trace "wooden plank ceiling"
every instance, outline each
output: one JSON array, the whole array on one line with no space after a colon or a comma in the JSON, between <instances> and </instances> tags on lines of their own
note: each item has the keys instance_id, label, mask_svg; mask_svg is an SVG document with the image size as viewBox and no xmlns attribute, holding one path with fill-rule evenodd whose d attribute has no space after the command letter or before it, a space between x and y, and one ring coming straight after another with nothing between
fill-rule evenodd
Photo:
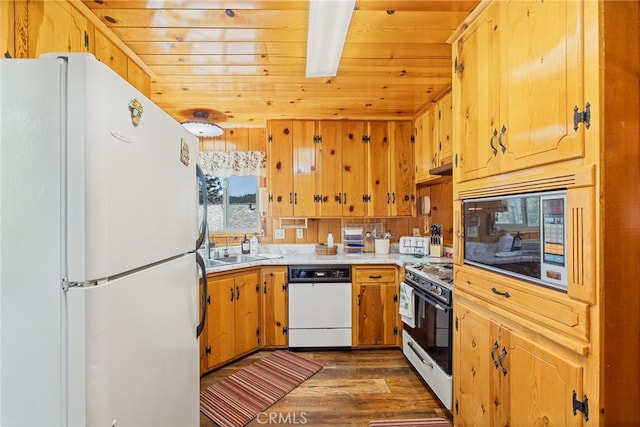
<instances>
[{"instance_id":1,"label":"wooden plank ceiling","mask_svg":"<svg viewBox=\"0 0 640 427\"><path fill-rule=\"evenodd\" d=\"M445 42L480 1L434 0L357 0L337 76L329 78L305 78L305 71L308 7L308 0L262 0L230 1L200 0L82 0L145 64L152 73L151 98L180 122L192 118L194 111L207 111L210 120L224 127L264 127L269 118L358 119L382 119L411 118L451 85L451 47Z\"/></svg>"}]
</instances>

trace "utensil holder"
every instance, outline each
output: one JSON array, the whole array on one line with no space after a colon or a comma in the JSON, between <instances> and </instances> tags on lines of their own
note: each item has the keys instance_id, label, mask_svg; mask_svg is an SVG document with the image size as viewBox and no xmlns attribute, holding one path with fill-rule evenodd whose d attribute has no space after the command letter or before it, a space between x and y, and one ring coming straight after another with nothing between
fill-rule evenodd
<instances>
[{"instance_id":1,"label":"utensil holder","mask_svg":"<svg viewBox=\"0 0 640 427\"><path fill-rule=\"evenodd\" d=\"M443 251L444 249L442 244L430 244L429 255L429 256L436 257L442 257L443 255Z\"/></svg>"},{"instance_id":2,"label":"utensil holder","mask_svg":"<svg viewBox=\"0 0 640 427\"><path fill-rule=\"evenodd\" d=\"M389 244L390 240L388 239L375 239L374 243L375 247L375 253L378 254L389 254Z\"/></svg>"}]
</instances>

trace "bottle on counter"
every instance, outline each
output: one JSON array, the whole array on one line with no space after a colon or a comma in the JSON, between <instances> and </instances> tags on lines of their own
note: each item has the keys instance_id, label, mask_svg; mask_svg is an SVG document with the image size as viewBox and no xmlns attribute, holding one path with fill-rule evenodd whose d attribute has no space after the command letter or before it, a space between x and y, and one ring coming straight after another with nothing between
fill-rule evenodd
<instances>
[{"instance_id":1,"label":"bottle on counter","mask_svg":"<svg viewBox=\"0 0 640 427\"><path fill-rule=\"evenodd\" d=\"M517 251L521 250L522 246L522 238L519 232L517 232L516 236L514 236L511 250L513 251Z\"/></svg>"},{"instance_id":2,"label":"bottle on counter","mask_svg":"<svg viewBox=\"0 0 640 427\"><path fill-rule=\"evenodd\" d=\"M327 240L327 247L329 248L333 248L334 244L334 239L332 233L328 233Z\"/></svg>"},{"instance_id":3,"label":"bottle on counter","mask_svg":"<svg viewBox=\"0 0 640 427\"><path fill-rule=\"evenodd\" d=\"M246 233L241 243L241 250L242 254L249 254L250 252L250 242L246 235Z\"/></svg>"},{"instance_id":4,"label":"bottle on counter","mask_svg":"<svg viewBox=\"0 0 640 427\"><path fill-rule=\"evenodd\" d=\"M258 239L256 235L254 234L250 240L250 253L253 254L257 254L258 252Z\"/></svg>"}]
</instances>

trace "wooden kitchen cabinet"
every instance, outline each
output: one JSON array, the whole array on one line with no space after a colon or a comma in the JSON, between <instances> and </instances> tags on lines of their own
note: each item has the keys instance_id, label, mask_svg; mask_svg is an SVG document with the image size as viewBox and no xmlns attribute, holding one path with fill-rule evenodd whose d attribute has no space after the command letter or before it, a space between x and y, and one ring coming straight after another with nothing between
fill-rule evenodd
<instances>
[{"instance_id":1,"label":"wooden kitchen cabinet","mask_svg":"<svg viewBox=\"0 0 640 427\"><path fill-rule=\"evenodd\" d=\"M453 143L453 115L452 92L448 91L416 118L416 129L415 152L416 171L415 179L418 184L440 178L442 175L430 175L429 170L452 163Z\"/></svg>"},{"instance_id":2,"label":"wooden kitchen cabinet","mask_svg":"<svg viewBox=\"0 0 640 427\"><path fill-rule=\"evenodd\" d=\"M411 121L396 121L386 122L369 122L369 178L370 190L368 194L369 205L368 214L373 217L398 216L411 216L415 205L414 160L412 137L413 130Z\"/></svg>"},{"instance_id":3,"label":"wooden kitchen cabinet","mask_svg":"<svg viewBox=\"0 0 640 427\"><path fill-rule=\"evenodd\" d=\"M353 320L352 337L353 347L388 346L395 346L400 345L399 294L397 267L380 265L354 265L352 269L353 277Z\"/></svg>"},{"instance_id":4,"label":"wooden kitchen cabinet","mask_svg":"<svg viewBox=\"0 0 640 427\"><path fill-rule=\"evenodd\" d=\"M283 347L287 345L287 337L288 323L287 314L288 288L287 267L276 266L272 267L263 267L261 272L262 278L262 290L261 303L262 321L261 325L262 339L262 346L269 347Z\"/></svg>"},{"instance_id":5,"label":"wooden kitchen cabinet","mask_svg":"<svg viewBox=\"0 0 640 427\"><path fill-rule=\"evenodd\" d=\"M414 146L415 178L416 183L422 183L439 178L439 176L431 175L428 171L434 167L435 155L433 149L433 137L436 127L436 115L435 108L432 106L416 117L415 121L415 131L414 135L415 141Z\"/></svg>"},{"instance_id":6,"label":"wooden kitchen cabinet","mask_svg":"<svg viewBox=\"0 0 640 427\"><path fill-rule=\"evenodd\" d=\"M213 274L208 276L208 286L209 296L207 300L207 317L206 321L205 346L206 370L209 370L240 355L245 354L259 347L260 343L260 296L259 269L248 269L230 273Z\"/></svg>"},{"instance_id":7,"label":"wooden kitchen cabinet","mask_svg":"<svg viewBox=\"0 0 640 427\"><path fill-rule=\"evenodd\" d=\"M319 167L318 176L319 180L318 185L318 200L319 204L318 213L319 217L338 217L342 216L343 209L342 198L342 177L343 161L342 138L342 122L338 121L322 121L318 123L319 130L319 134L322 138L318 145Z\"/></svg>"},{"instance_id":8,"label":"wooden kitchen cabinet","mask_svg":"<svg viewBox=\"0 0 640 427\"><path fill-rule=\"evenodd\" d=\"M455 424L459 426L532 425L542 425L583 426L583 414L579 412L575 415L573 409L574 391L577 400L583 397L583 366L579 356L548 344L513 325L503 323L492 314L463 299L457 299L455 313L454 344L458 350L454 354L454 408Z\"/></svg>"},{"instance_id":9,"label":"wooden kitchen cabinet","mask_svg":"<svg viewBox=\"0 0 640 427\"><path fill-rule=\"evenodd\" d=\"M454 70L454 138L457 169L454 173L456 182L579 158L585 155L585 123L574 123L574 115L589 108L584 93L584 2L542 2L532 1L502 1L491 3L453 44Z\"/></svg>"}]
</instances>

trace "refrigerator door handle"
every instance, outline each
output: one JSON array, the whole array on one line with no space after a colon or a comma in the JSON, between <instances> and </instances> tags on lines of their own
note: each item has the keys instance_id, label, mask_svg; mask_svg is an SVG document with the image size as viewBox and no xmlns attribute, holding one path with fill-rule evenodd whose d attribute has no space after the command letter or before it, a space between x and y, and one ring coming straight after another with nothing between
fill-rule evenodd
<instances>
[{"instance_id":1,"label":"refrigerator door handle","mask_svg":"<svg viewBox=\"0 0 640 427\"><path fill-rule=\"evenodd\" d=\"M196 251L196 259L199 266L201 270L202 278L203 289L202 296L202 306L201 319L196 329L197 334L197 338L200 336L204 328L206 320L207 302L208 297L207 280L206 269L204 260L200 254Z\"/></svg>"},{"instance_id":2,"label":"refrigerator door handle","mask_svg":"<svg viewBox=\"0 0 640 427\"><path fill-rule=\"evenodd\" d=\"M207 218L208 208L207 203L208 197L206 181L205 175L200 166L196 164L196 172L199 182L201 196L202 208L203 209L202 220L200 226L200 234L196 242L196 250L201 247L204 241L207 228Z\"/></svg>"}]
</instances>

